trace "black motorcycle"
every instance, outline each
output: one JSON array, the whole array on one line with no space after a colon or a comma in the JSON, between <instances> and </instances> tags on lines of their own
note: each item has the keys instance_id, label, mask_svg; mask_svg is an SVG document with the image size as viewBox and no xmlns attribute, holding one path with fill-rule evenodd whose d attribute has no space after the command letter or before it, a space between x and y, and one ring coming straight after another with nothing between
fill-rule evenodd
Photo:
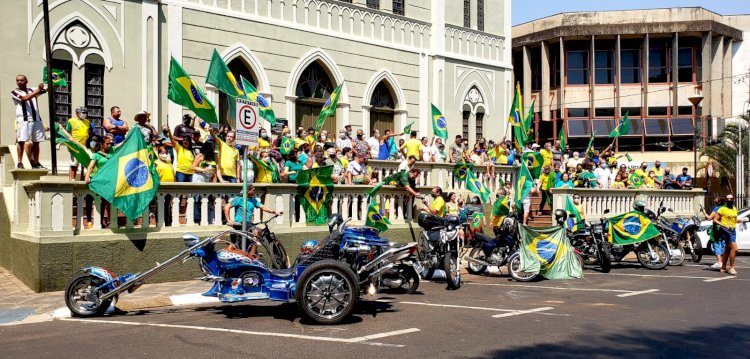
<instances>
[{"instance_id":1,"label":"black motorcycle","mask_svg":"<svg viewBox=\"0 0 750 359\"><path fill-rule=\"evenodd\" d=\"M575 224L583 227L576 231L567 230L568 237L577 254L581 256L584 264L589 265L599 264L602 272L607 274L611 269L611 255L610 246L607 240L604 230L604 223L606 219L602 218L599 223L593 222L582 222ZM561 224L559 214L555 213L557 222ZM605 210L605 214L609 213L609 210Z\"/></svg>"},{"instance_id":2,"label":"black motorcycle","mask_svg":"<svg viewBox=\"0 0 750 359\"><path fill-rule=\"evenodd\" d=\"M418 218L418 224L423 230L420 236L421 240L421 247L419 251L419 265L427 271L425 278L431 279L436 269L441 269L445 271L446 280L448 285L448 289L458 289L461 285L460 271L459 238L458 232L460 225L459 217L451 216L446 218L440 217L426 213L421 213Z\"/></svg>"},{"instance_id":3,"label":"black motorcycle","mask_svg":"<svg viewBox=\"0 0 750 359\"><path fill-rule=\"evenodd\" d=\"M638 261L646 268L654 270L666 268L670 263L670 251L667 245L665 236L663 234L659 237L654 238L635 244L622 245L614 244L610 246L612 257L616 262L621 262L628 253L633 252L635 253ZM653 222L657 217L655 213L648 209L644 209L644 214ZM602 222L607 226L609 226L608 222Z\"/></svg>"},{"instance_id":4,"label":"black motorcycle","mask_svg":"<svg viewBox=\"0 0 750 359\"><path fill-rule=\"evenodd\" d=\"M468 272L472 274L483 274L490 266L499 268L507 263L510 256L518 250L517 226L515 214L505 217L500 226L494 229L495 238L481 233L474 233L469 243L469 252L466 258Z\"/></svg>"}]
</instances>

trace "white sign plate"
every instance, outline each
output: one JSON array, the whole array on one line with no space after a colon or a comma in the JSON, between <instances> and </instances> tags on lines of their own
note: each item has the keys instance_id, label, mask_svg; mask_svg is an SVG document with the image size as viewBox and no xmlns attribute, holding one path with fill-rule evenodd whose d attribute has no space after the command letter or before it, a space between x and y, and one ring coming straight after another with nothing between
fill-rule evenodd
<instances>
[{"instance_id":1,"label":"white sign plate","mask_svg":"<svg viewBox=\"0 0 750 359\"><path fill-rule=\"evenodd\" d=\"M234 127L236 131L236 143L243 146L258 146L258 139L261 126L261 122L258 115L259 111L258 103L246 99L238 98L236 100L236 112L235 125Z\"/></svg>"}]
</instances>

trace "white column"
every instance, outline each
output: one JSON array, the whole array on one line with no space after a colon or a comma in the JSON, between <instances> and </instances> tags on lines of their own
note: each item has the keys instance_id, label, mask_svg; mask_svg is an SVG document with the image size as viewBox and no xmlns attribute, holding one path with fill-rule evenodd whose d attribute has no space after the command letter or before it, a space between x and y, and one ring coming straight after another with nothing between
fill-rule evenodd
<instances>
[{"instance_id":1,"label":"white column","mask_svg":"<svg viewBox=\"0 0 750 359\"><path fill-rule=\"evenodd\" d=\"M373 107L370 105L363 105L362 108L362 123L361 125L366 138L370 136L371 129L370 122L371 124L370 117L370 109Z\"/></svg>"},{"instance_id":2,"label":"white column","mask_svg":"<svg viewBox=\"0 0 750 359\"><path fill-rule=\"evenodd\" d=\"M175 58L178 62L182 63L182 45L183 37L182 33L183 17L183 9L181 5L173 2L169 2L168 5L167 31L168 37L168 51L171 56ZM182 111L182 107L169 101L168 104L168 120L167 122L170 128L174 128L181 123Z\"/></svg>"},{"instance_id":3,"label":"white column","mask_svg":"<svg viewBox=\"0 0 750 359\"><path fill-rule=\"evenodd\" d=\"M293 132L296 127L296 109L295 104L297 96L286 96L286 116L290 130Z\"/></svg>"}]
</instances>

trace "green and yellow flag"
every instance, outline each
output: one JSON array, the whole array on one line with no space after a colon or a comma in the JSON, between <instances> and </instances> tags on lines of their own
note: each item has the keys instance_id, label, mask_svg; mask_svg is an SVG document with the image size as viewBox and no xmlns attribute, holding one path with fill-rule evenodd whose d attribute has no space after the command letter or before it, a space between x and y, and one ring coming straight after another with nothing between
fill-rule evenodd
<instances>
[{"instance_id":1,"label":"green and yellow flag","mask_svg":"<svg viewBox=\"0 0 750 359\"><path fill-rule=\"evenodd\" d=\"M275 166L270 164L266 163L255 156L250 154L249 158L253 165L256 183L279 183L279 175L278 171Z\"/></svg>"},{"instance_id":2,"label":"green and yellow flag","mask_svg":"<svg viewBox=\"0 0 750 359\"><path fill-rule=\"evenodd\" d=\"M293 139L284 136L281 138L280 147L280 153L285 155L290 153L291 151L294 147L294 143Z\"/></svg>"},{"instance_id":3,"label":"green and yellow flag","mask_svg":"<svg viewBox=\"0 0 750 359\"><path fill-rule=\"evenodd\" d=\"M645 214L635 210L630 212L609 218L608 220L609 228L609 242L620 245L636 244L653 238L661 235L659 231L648 218Z\"/></svg>"},{"instance_id":4,"label":"green and yellow flag","mask_svg":"<svg viewBox=\"0 0 750 359\"><path fill-rule=\"evenodd\" d=\"M381 189L383 185L391 185L404 187L410 185L407 171L400 171L386 177L372 188L368 193L368 196L372 197Z\"/></svg>"},{"instance_id":5,"label":"green and yellow flag","mask_svg":"<svg viewBox=\"0 0 750 359\"><path fill-rule=\"evenodd\" d=\"M493 205L492 215L496 217L503 216L507 216L510 212L510 204L508 196L501 196Z\"/></svg>"},{"instance_id":6,"label":"green and yellow flag","mask_svg":"<svg viewBox=\"0 0 750 359\"><path fill-rule=\"evenodd\" d=\"M490 197L490 191L488 187L483 183L475 176L473 171L469 171L466 178L466 188L470 191L478 195L482 201L484 203L488 202Z\"/></svg>"},{"instance_id":7,"label":"green and yellow flag","mask_svg":"<svg viewBox=\"0 0 750 359\"><path fill-rule=\"evenodd\" d=\"M591 135L590 140L587 147L586 153L586 157L591 158L593 158L594 150L594 142L596 133L594 130Z\"/></svg>"},{"instance_id":8,"label":"green and yellow flag","mask_svg":"<svg viewBox=\"0 0 750 359\"><path fill-rule=\"evenodd\" d=\"M245 91L243 90L242 83L237 80L219 54L214 48L206 77L206 83L216 86L220 91L233 98L240 97L245 97Z\"/></svg>"},{"instance_id":9,"label":"green and yellow flag","mask_svg":"<svg viewBox=\"0 0 750 359\"><path fill-rule=\"evenodd\" d=\"M582 267L576 258L573 249L568 240L564 226L559 226L540 228L533 228L521 224L519 233L521 240L520 250L522 267L520 271L538 273L548 279L567 279L583 277Z\"/></svg>"},{"instance_id":10,"label":"green and yellow flag","mask_svg":"<svg viewBox=\"0 0 750 359\"><path fill-rule=\"evenodd\" d=\"M328 212L334 187L332 177L333 166L325 166L298 172L297 181L298 191L300 202L305 211L307 223L324 224L327 222Z\"/></svg>"},{"instance_id":11,"label":"green and yellow flag","mask_svg":"<svg viewBox=\"0 0 750 359\"><path fill-rule=\"evenodd\" d=\"M531 139L534 137L533 134L533 126L534 110L535 100L533 100L532 103L529 108L527 115L524 117L523 122L522 128L523 128L526 134L527 139Z\"/></svg>"},{"instance_id":12,"label":"green and yellow flag","mask_svg":"<svg viewBox=\"0 0 750 359\"><path fill-rule=\"evenodd\" d=\"M567 143L567 137L565 132L565 128L561 126L561 128L558 135L558 139L560 142L560 148L564 153Z\"/></svg>"},{"instance_id":13,"label":"green and yellow flag","mask_svg":"<svg viewBox=\"0 0 750 359\"><path fill-rule=\"evenodd\" d=\"M63 144L67 147L70 152L83 167L87 169L91 160L91 153L81 144L75 141L70 139L69 137L59 125L56 122L54 126L56 134L55 139L56 144Z\"/></svg>"},{"instance_id":14,"label":"green and yellow flag","mask_svg":"<svg viewBox=\"0 0 750 359\"><path fill-rule=\"evenodd\" d=\"M643 184L643 178L635 173L632 173L629 177L629 181L633 186L633 187L637 189L641 187Z\"/></svg>"},{"instance_id":15,"label":"green and yellow flag","mask_svg":"<svg viewBox=\"0 0 750 359\"><path fill-rule=\"evenodd\" d=\"M618 138L623 135L627 135L630 130L630 126L629 113L627 111L623 119L609 135L609 138Z\"/></svg>"},{"instance_id":16,"label":"green and yellow flag","mask_svg":"<svg viewBox=\"0 0 750 359\"><path fill-rule=\"evenodd\" d=\"M316 124L315 131L316 133L321 130L327 118L330 117L335 116L338 101L340 96L340 92L343 85L343 83L336 87L327 100L319 114L319 117Z\"/></svg>"},{"instance_id":17,"label":"green and yellow flag","mask_svg":"<svg viewBox=\"0 0 750 359\"><path fill-rule=\"evenodd\" d=\"M523 151L523 147L528 141L528 136L525 128L521 125L517 126L513 126L513 138L514 144L516 148L519 152Z\"/></svg>"},{"instance_id":18,"label":"green and yellow flag","mask_svg":"<svg viewBox=\"0 0 750 359\"><path fill-rule=\"evenodd\" d=\"M415 122L411 122L403 128L403 134L408 135L411 133L411 129L414 123Z\"/></svg>"},{"instance_id":19,"label":"green and yellow flag","mask_svg":"<svg viewBox=\"0 0 750 359\"><path fill-rule=\"evenodd\" d=\"M474 229L478 229L482 227L482 223L484 218L484 214L480 212L473 212L471 218L471 227Z\"/></svg>"},{"instance_id":20,"label":"green and yellow flag","mask_svg":"<svg viewBox=\"0 0 750 359\"><path fill-rule=\"evenodd\" d=\"M448 136L447 127L447 122L446 120L438 108L433 104L431 106L432 116L432 120L434 135L443 139L443 140L447 140Z\"/></svg>"},{"instance_id":21,"label":"green and yellow flag","mask_svg":"<svg viewBox=\"0 0 750 359\"><path fill-rule=\"evenodd\" d=\"M368 209L366 221L365 225L376 229L381 232L386 231L391 223L375 200L371 199Z\"/></svg>"},{"instance_id":22,"label":"green and yellow flag","mask_svg":"<svg viewBox=\"0 0 750 359\"><path fill-rule=\"evenodd\" d=\"M63 70L52 68L51 72L52 78L52 85L62 87L67 87L68 84L65 78L65 74ZM44 65L43 70L42 82L46 84L48 80L47 75L47 67Z\"/></svg>"},{"instance_id":23,"label":"green and yellow flag","mask_svg":"<svg viewBox=\"0 0 750 359\"><path fill-rule=\"evenodd\" d=\"M187 73L174 58L171 58L169 76L168 99L177 104L188 108L196 114L200 118L209 123L218 123L215 107L206 97L202 90L197 86Z\"/></svg>"},{"instance_id":24,"label":"green and yellow flag","mask_svg":"<svg viewBox=\"0 0 750 359\"><path fill-rule=\"evenodd\" d=\"M254 102L258 103L259 109L259 113L258 115L267 121L273 126L277 125L274 111L271 107L271 103L261 94L258 91L248 80L241 76L242 85L246 95L246 98Z\"/></svg>"},{"instance_id":25,"label":"green and yellow flag","mask_svg":"<svg viewBox=\"0 0 750 359\"><path fill-rule=\"evenodd\" d=\"M511 110L509 117L509 123L514 126L521 126L523 118L522 109L523 109L522 102L522 98L520 88L520 83L517 82L516 89Z\"/></svg>"},{"instance_id":26,"label":"green and yellow flag","mask_svg":"<svg viewBox=\"0 0 750 359\"><path fill-rule=\"evenodd\" d=\"M463 162L457 162L454 166L454 171L453 171L455 179L462 182L466 180L469 173L474 171L474 167L473 164L461 161Z\"/></svg>"},{"instance_id":27,"label":"green and yellow flag","mask_svg":"<svg viewBox=\"0 0 750 359\"><path fill-rule=\"evenodd\" d=\"M544 159L541 153L537 152L527 152L522 154L522 161L526 162L529 171L534 179L538 179L541 175Z\"/></svg>"},{"instance_id":28,"label":"green and yellow flag","mask_svg":"<svg viewBox=\"0 0 750 359\"><path fill-rule=\"evenodd\" d=\"M155 197L160 181L151 156L152 150L150 145L146 143L144 138L139 129L133 128L128 133L121 146L103 166L89 184L89 189L103 197L132 221L140 217L149 204Z\"/></svg>"},{"instance_id":29,"label":"green and yellow flag","mask_svg":"<svg viewBox=\"0 0 750 359\"><path fill-rule=\"evenodd\" d=\"M566 196L565 210L567 213L566 228L574 232L584 228L586 226L582 222L582 216L580 212L573 202L570 196Z\"/></svg>"},{"instance_id":30,"label":"green and yellow flag","mask_svg":"<svg viewBox=\"0 0 750 359\"><path fill-rule=\"evenodd\" d=\"M528 195L529 197L531 191L534 186L534 180L526 165L525 161L521 161L516 181L514 188L514 193L515 197L514 200L517 211L523 211L523 201Z\"/></svg>"}]
</instances>

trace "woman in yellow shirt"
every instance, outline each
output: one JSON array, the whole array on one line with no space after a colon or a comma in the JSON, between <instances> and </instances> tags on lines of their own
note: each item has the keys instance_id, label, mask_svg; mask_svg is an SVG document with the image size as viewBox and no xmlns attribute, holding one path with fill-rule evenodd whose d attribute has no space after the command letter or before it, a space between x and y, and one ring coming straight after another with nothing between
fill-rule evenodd
<instances>
[{"instance_id":1,"label":"woman in yellow shirt","mask_svg":"<svg viewBox=\"0 0 750 359\"><path fill-rule=\"evenodd\" d=\"M449 200L445 205L446 216L452 215L453 216L459 216L459 207L457 201L457 197L456 193L452 192L448 194L449 198Z\"/></svg>"},{"instance_id":2,"label":"woman in yellow shirt","mask_svg":"<svg viewBox=\"0 0 750 359\"><path fill-rule=\"evenodd\" d=\"M212 136L218 140L218 163L216 176L220 183L238 183L238 172L240 157L239 151L235 146L235 131L229 131L225 137L226 141L222 141L221 139L214 135L212 130Z\"/></svg>"},{"instance_id":3,"label":"woman in yellow shirt","mask_svg":"<svg viewBox=\"0 0 750 359\"><path fill-rule=\"evenodd\" d=\"M736 241L736 226L738 221L742 222L746 222L748 218L737 218L738 212L734 205L734 195L728 194L725 201L725 206L718 209L717 214L713 221L719 227L719 239L725 241L726 248L722 256L721 273L728 273L734 275L738 275L734 267L734 263L738 247ZM729 268L727 268L727 261L729 264Z\"/></svg>"},{"instance_id":4,"label":"woman in yellow shirt","mask_svg":"<svg viewBox=\"0 0 750 359\"><path fill-rule=\"evenodd\" d=\"M186 136L179 141L178 139L173 137L171 130L169 130L168 135L172 143L176 155L177 163L175 175L175 182L192 182L192 177L194 173L193 164L195 157L192 147L192 139Z\"/></svg>"}]
</instances>

